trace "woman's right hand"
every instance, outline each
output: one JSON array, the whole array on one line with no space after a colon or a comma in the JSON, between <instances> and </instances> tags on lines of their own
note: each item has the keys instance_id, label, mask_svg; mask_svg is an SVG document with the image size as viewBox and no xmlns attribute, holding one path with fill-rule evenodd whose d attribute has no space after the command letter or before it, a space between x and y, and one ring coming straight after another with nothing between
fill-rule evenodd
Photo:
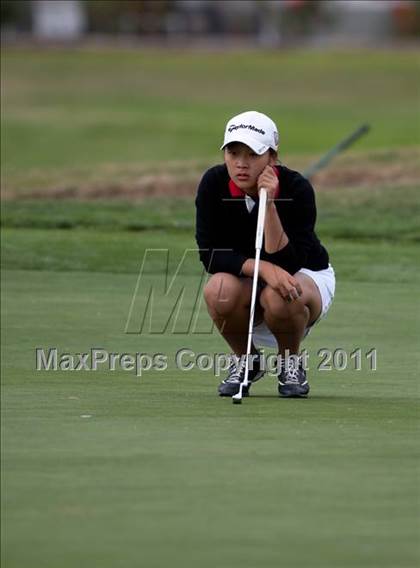
<instances>
[{"instance_id":1,"label":"woman's right hand","mask_svg":"<svg viewBox=\"0 0 420 568\"><path fill-rule=\"evenodd\" d=\"M302 294L302 289L300 284L296 278L295 278L286 271L278 266L266 261L261 261L260 264L259 275L266 283L280 294L282 298L289 302L298 299Z\"/></svg>"}]
</instances>

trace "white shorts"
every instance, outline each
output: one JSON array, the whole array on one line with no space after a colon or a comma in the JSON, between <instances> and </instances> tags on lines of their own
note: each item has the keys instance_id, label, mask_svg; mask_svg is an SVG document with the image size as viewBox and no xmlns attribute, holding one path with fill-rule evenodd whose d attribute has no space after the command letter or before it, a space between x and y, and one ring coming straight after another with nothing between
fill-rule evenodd
<instances>
[{"instance_id":1,"label":"white shorts","mask_svg":"<svg viewBox=\"0 0 420 568\"><path fill-rule=\"evenodd\" d=\"M306 268L302 268L297 272L308 275L315 283L320 293L322 305L321 314L315 322L305 330L304 337L308 335L313 326L325 317L332 303L335 292L335 275L333 267L330 264L328 268L318 271L313 271ZM256 345L277 348L277 341L269 329L264 321L253 327L253 340Z\"/></svg>"}]
</instances>

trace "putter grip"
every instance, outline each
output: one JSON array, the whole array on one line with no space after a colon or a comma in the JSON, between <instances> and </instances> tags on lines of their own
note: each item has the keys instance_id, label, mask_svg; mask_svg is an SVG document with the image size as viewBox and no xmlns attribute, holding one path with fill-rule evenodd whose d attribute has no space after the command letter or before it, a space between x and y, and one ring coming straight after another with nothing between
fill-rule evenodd
<instances>
[{"instance_id":1,"label":"putter grip","mask_svg":"<svg viewBox=\"0 0 420 568\"><path fill-rule=\"evenodd\" d=\"M264 231L264 227L266 208L267 196L267 192L265 188L261 188L259 199L259 208L258 213L257 226L255 246L256 249L262 249L262 244Z\"/></svg>"}]
</instances>

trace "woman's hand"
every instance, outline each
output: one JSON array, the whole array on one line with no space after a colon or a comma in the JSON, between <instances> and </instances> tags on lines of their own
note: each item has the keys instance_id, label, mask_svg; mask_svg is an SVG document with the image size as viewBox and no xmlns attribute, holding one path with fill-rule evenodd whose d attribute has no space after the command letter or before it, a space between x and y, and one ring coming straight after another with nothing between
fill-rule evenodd
<instances>
[{"instance_id":1,"label":"woman's hand","mask_svg":"<svg viewBox=\"0 0 420 568\"><path fill-rule=\"evenodd\" d=\"M260 261L260 276L265 282L279 293L284 300L291 302L299 298L302 294L302 289L300 284L296 278L295 278L286 271L278 266L266 261Z\"/></svg>"},{"instance_id":2,"label":"woman's hand","mask_svg":"<svg viewBox=\"0 0 420 568\"><path fill-rule=\"evenodd\" d=\"M279 186L278 178L274 171L273 166L267 165L262 172L258 178L257 183L258 188L258 192L260 192L261 188L265 188L267 191L267 207L275 197Z\"/></svg>"}]
</instances>

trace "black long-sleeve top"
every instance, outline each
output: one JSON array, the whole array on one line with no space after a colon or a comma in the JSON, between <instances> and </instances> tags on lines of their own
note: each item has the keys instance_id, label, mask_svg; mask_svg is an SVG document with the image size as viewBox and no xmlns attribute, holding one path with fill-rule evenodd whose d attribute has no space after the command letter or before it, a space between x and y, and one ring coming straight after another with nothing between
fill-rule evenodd
<instances>
[{"instance_id":1,"label":"black long-sleeve top","mask_svg":"<svg viewBox=\"0 0 420 568\"><path fill-rule=\"evenodd\" d=\"M196 239L200 252L200 259L208 273L225 272L240 276L243 264L249 258L255 258L255 239L258 211L258 202L249 213L245 201L245 195L230 179L225 165L217 165L206 171L199 185L196 200ZM315 234L316 208L314 191L309 181L300 174L284 166L276 166L279 183L279 194L275 204L283 227L289 239L288 244L282 249L274 253L267 253L263 247L260 258L279 266L294 275L302 267L317 271L328 267L329 261L328 253Z\"/></svg>"}]
</instances>

